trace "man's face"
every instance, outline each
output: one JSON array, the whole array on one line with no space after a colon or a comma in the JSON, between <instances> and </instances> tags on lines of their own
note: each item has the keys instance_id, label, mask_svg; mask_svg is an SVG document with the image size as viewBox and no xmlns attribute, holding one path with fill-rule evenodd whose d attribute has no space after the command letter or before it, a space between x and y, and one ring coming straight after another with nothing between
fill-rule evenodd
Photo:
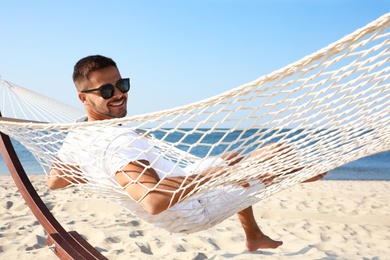
<instances>
[{"instance_id":1,"label":"man's face","mask_svg":"<svg viewBox=\"0 0 390 260\"><path fill-rule=\"evenodd\" d=\"M86 109L89 121L101 120L115 118L120 118L126 116L127 112L127 103L128 93L122 93L119 89L115 87L114 94L111 98L105 99L102 98L99 91L94 91L89 93L85 93L79 92L79 98L83 103ZM90 82L88 89L94 89L106 84L112 84L115 86L117 82L122 78L118 70L113 66L91 72L89 76Z\"/></svg>"}]
</instances>

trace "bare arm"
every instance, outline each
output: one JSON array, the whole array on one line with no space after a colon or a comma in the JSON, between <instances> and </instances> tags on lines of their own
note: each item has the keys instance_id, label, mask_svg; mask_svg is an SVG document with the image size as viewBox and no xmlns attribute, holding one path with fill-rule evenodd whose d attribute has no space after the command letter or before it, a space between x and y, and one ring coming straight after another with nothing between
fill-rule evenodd
<instances>
[{"instance_id":1,"label":"bare arm","mask_svg":"<svg viewBox=\"0 0 390 260\"><path fill-rule=\"evenodd\" d=\"M72 184L85 183L86 183L86 180L82 178L80 173L81 171L78 166L73 166L61 164L61 167L59 163L54 163L53 166L50 171L49 174L47 181L48 187L53 190L57 189L64 188Z\"/></svg>"},{"instance_id":2,"label":"bare arm","mask_svg":"<svg viewBox=\"0 0 390 260\"><path fill-rule=\"evenodd\" d=\"M150 164L146 161L139 162L133 162L129 164L116 174L116 178L119 184L126 189L127 192L134 200L139 201L140 205L148 212L154 215L162 212L179 202L181 197L185 196L191 192L198 186L203 184L209 180L209 175L214 172L218 172L223 167L215 167L199 174L185 177L172 177L160 179L155 171L151 168L145 168L145 166Z\"/></svg>"},{"instance_id":3,"label":"bare arm","mask_svg":"<svg viewBox=\"0 0 390 260\"><path fill-rule=\"evenodd\" d=\"M210 168L205 171L195 175L183 177L173 177L165 178L161 180L153 168L145 167L149 165L148 161L133 162L129 164L120 171L116 173L116 178L118 183L125 188L127 192L134 200L139 201L140 205L148 212L152 214L158 214L164 211L170 207L180 202L180 199L196 189L199 185L203 185L210 180L212 176L225 174L227 171L234 172L242 170L242 166L238 163L242 161L242 157L237 154L232 153L223 156L229 167L216 167ZM253 153L248 159L253 159L261 161L266 161L275 156L272 152L277 152L286 148L277 146L271 147L271 153L265 155L264 151L270 149L269 147L265 147ZM250 177L254 180L259 179L265 184L270 184L276 176L282 173L276 174L260 172ZM296 169L283 169L286 175L302 169L300 166ZM312 178L305 182L315 181L322 178L326 173ZM247 182L251 179L243 179L240 184L244 187L250 187Z\"/></svg>"}]
</instances>

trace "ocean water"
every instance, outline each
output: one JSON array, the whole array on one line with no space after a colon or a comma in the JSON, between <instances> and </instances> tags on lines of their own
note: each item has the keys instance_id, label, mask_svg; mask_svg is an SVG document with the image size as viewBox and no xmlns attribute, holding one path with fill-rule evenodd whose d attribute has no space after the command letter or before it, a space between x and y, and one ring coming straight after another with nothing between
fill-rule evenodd
<instances>
[{"instance_id":1,"label":"ocean water","mask_svg":"<svg viewBox=\"0 0 390 260\"><path fill-rule=\"evenodd\" d=\"M390 151L388 151L362 158L339 167L329 172L327 176L323 179L328 180L383 180L390 181ZM22 145L19 142L12 140L16 152L27 174L43 174L42 168L32 154ZM10 174L1 155L0 158L0 174ZM214 136L213 134L207 136L204 141L212 144L216 139L221 138L217 132ZM188 143L195 142L200 138L200 135L191 135L186 138ZM170 141L178 140L183 136L176 133L168 137L169 142ZM203 156L207 151L194 149L193 153L198 156ZM236 138L238 133L231 133L233 134L227 138ZM156 137L160 137L163 133L159 132L155 132ZM186 147L181 147L182 149L186 149ZM246 134L250 135L250 132Z\"/></svg>"}]
</instances>

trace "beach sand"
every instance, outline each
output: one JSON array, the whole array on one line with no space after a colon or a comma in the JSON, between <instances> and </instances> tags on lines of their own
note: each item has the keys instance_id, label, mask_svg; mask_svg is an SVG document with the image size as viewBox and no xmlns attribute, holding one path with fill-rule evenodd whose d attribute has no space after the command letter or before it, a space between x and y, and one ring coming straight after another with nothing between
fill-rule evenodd
<instances>
[{"instance_id":1,"label":"beach sand","mask_svg":"<svg viewBox=\"0 0 390 260\"><path fill-rule=\"evenodd\" d=\"M84 237L104 255L110 259L258 259L390 259L390 182L378 181L322 181L297 185L262 201L254 206L254 212L263 231L272 238L283 240L284 244L279 249L258 251L254 253L245 252L245 238L236 215L209 230L187 235L171 234L165 230L154 227L130 215L118 205L83 192L78 189L66 189L58 191L51 191L47 189L44 175L29 176L35 187L45 203L66 230L75 230ZM0 207L0 259L58 259L46 245L46 234L25 203L10 176L0 176L1 184L0 190L2 201Z\"/></svg>"}]
</instances>

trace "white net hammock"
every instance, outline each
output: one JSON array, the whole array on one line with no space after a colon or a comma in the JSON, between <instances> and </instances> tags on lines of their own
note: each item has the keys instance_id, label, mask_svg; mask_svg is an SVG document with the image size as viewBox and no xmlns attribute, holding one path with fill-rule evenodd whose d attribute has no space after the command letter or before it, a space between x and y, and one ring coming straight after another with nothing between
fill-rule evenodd
<instances>
[{"instance_id":1,"label":"white net hammock","mask_svg":"<svg viewBox=\"0 0 390 260\"><path fill-rule=\"evenodd\" d=\"M321 50L277 71L225 93L182 107L136 116L106 121L72 123L82 112L0 79L1 109L3 116L51 123L1 121L0 131L19 141L32 152L47 174L53 167L65 171L69 179L75 177L76 185L123 205L135 215L173 232L194 232L208 228L222 221L237 212L277 192L322 173L363 157L390 150L390 29L390 14L386 14L375 21ZM220 170L212 175L206 183L199 185L199 180L194 180L195 189L189 194L180 198L179 203L160 214L150 215L116 182L115 175L117 167L129 161L127 153L132 153L132 160L140 160L148 153L150 166L159 173L161 180L174 176L195 174L209 167L217 165ZM236 152L245 158L233 167L221 161L220 156L229 152ZM159 164L161 158L170 161L172 167L168 171ZM262 183L262 177L266 174L276 176L271 183ZM254 150L265 149L261 156L250 156ZM137 179L129 179L129 183L136 183ZM147 187L151 191L160 187ZM282 147L282 149L273 149L269 147ZM249 182L249 187L242 186Z\"/></svg>"}]
</instances>

